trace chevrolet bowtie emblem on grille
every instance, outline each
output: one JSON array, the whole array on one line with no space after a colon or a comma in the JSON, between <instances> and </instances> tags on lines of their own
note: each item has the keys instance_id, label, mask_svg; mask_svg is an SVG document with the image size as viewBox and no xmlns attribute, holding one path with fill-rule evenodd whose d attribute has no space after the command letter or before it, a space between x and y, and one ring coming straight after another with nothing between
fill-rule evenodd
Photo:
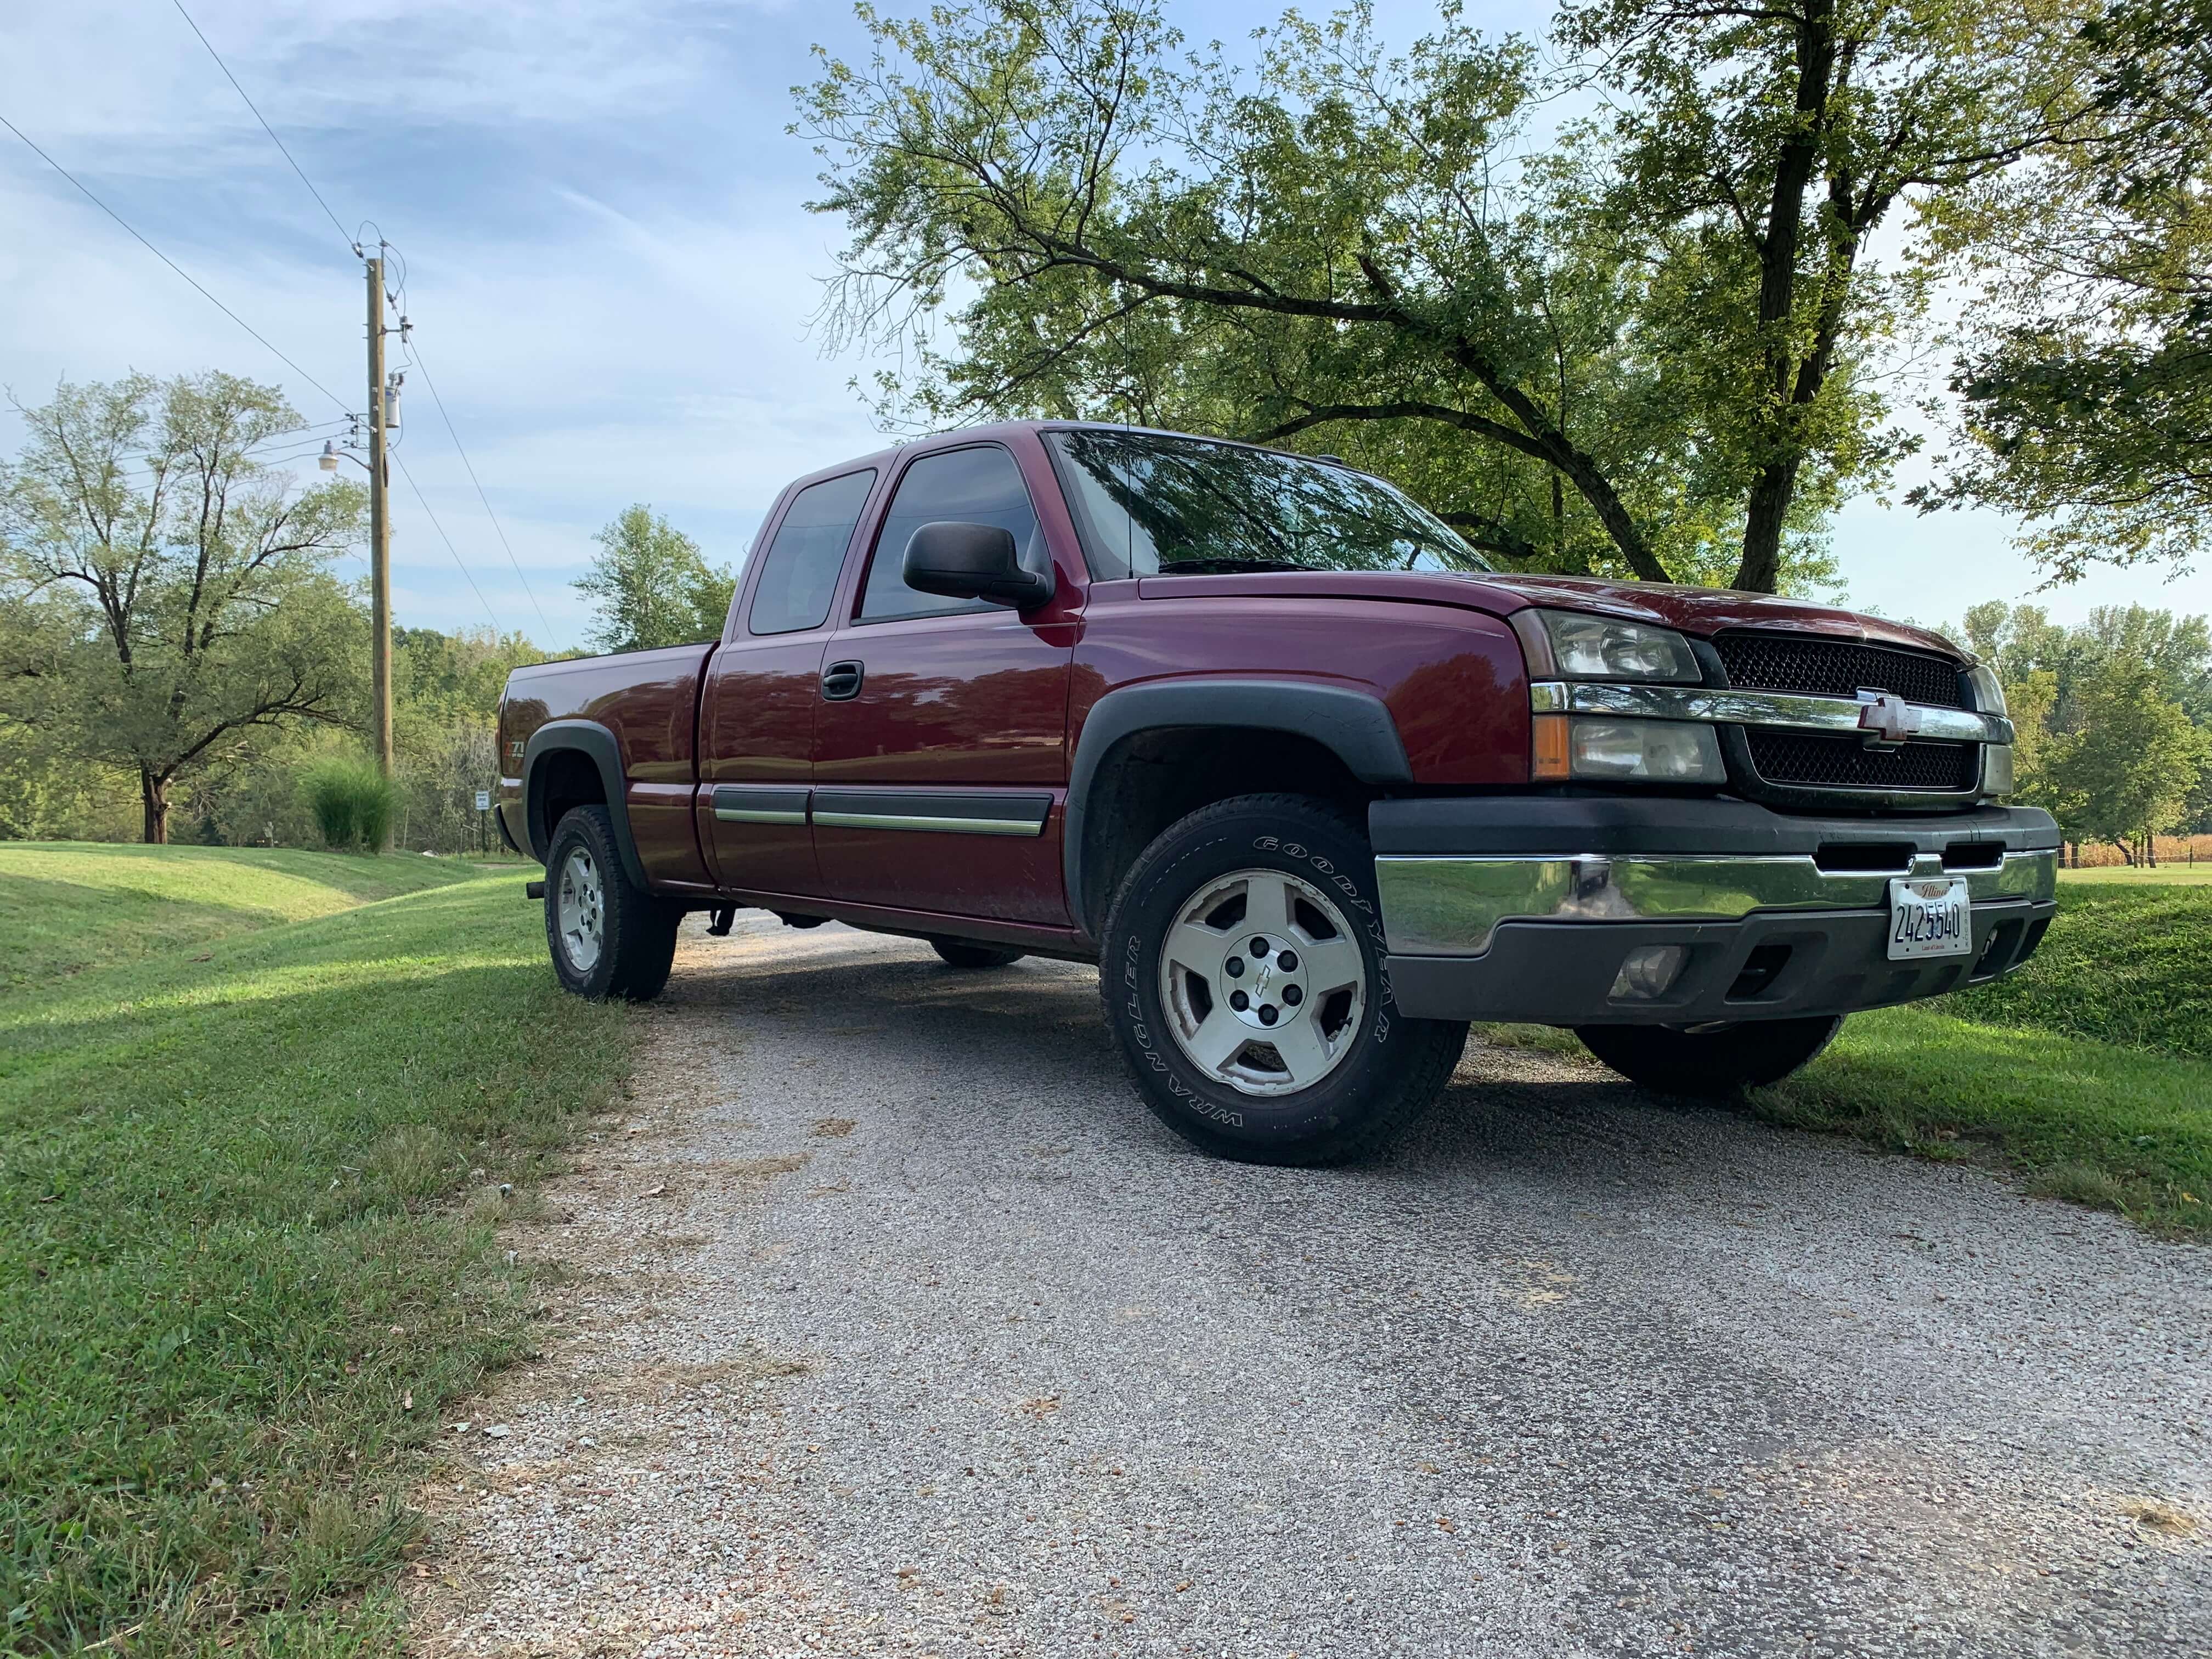
<instances>
[{"instance_id":1,"label":"chevrolet bowtie emblem on grille","mask_svg":"<svg viewBox=\"0 0 2212 1659\"><path fill-rule=\"evenodd\" d=\"M1902 745L1910 735L1920 730L1921 712L1893 692L1862 689L1856 694L1862 706L1858 724L1865 734L1863 741L1869 748L1894 749Z\"/></svg>"}]
</instances>

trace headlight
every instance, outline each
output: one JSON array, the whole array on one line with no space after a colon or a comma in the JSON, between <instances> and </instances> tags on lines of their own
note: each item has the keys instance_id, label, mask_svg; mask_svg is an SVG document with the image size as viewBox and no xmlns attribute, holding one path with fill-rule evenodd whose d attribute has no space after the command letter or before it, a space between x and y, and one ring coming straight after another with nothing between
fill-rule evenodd
<instances>
[{"instance_id":1,"label":"headlight","mask_svg":"<svg viewBox=\"0 0 2212 1659\"><path fill-rule=\"evenodd\" d=\"M1713 727L1705 724L1642 720L1599 720L1576 718L1568 722L1568 773L1571 777L1597 781L1630 781L1687 783L1718 783L1725 781L1725 769Z\"/></svg>"},{"instance_id":2,"label":"headlight","mask_svg":"<svg viewBox=\"0 0 2212 1659\"><path fill-rule=\"evenodd\" d=\"M1556 611L1539 612L1551 649L1556 673L1565 678L1698 683L1703 673L1686 638L1672 630L1601 617Z\"/></svg>"},{"instance_id":3,"label":"headlight","mask_svg":"<svg viewBox=\"0 0 2212 1659\"><path fill-rule=\"evenodd\" d=\"M2002 684L1994 670L1986 664L1976 664L1967 672L1977 712L2005 716L2008 713Z\"/></svg>"}]
</instances>

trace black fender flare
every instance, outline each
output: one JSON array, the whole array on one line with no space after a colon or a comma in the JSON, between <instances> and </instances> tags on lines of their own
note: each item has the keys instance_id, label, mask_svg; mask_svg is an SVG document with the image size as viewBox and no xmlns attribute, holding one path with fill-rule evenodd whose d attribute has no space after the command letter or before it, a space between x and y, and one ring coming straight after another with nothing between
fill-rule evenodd
<instances>
[{"instance_id":1,"label":"black fender flare","mask_svg":"<svg viewBox=\"0 0 2212 1659\"><path fill-rule=\"evenodd\" d=\"M1093 705L1084 721L1073 756L1063 829L1063 872L1070 911L1081 932L1091 933L1091 906L1084 884L1083 854L1088 802L1099 767L1119 744L1143 732L1170 729L1239 727L1289 732L1311 738L1332 751L1360 781L1386 786L1411 784L1413 778L1404 745L1390 711L1377 696L1346 686L1290 678L1210 677L1141 683L1109 692Z\"/></svg>"},{"instance_id":2,"label":"black fender flare","mask_svg":"<svg viewBox=\"0 0 2212 1659\"><path fill-rule=\"evenodd\" d=\"M547 860L553 825L546 821L541 763L549 754L564 751L580 751L593 762L599 774L616 841L626 875L641 890L649 886L635 842L627 811L626 783L618 741L611 729L597 722L580 719L562 719L547 722L534 732L526 744L522 771L525 819L532 854L543 865Z\"/></svg>"}]
</instances>

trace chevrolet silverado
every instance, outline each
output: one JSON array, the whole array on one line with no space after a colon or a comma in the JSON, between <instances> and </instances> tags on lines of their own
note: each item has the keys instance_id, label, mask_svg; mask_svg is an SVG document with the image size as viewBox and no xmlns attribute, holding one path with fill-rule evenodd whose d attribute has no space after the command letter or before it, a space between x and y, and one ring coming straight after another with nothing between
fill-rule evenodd
<instances>
[{"instance_id":1,"label":"chevrolet silverado","mask_svg":"<svg viewBox=\"0 0 2212 1659\"><path fill-rule=\"evenodd\" d=\"M925 939L953 969L994 969L1029 954L1099 963L1104 1016L1140 1095L1165 1122L1206 1150L1255 1161L1336 1162L1382 1142L1441 1091L1474 1019L1570 1026L1608 1066L1657 1089L1711 1095L1773 1083L1814 1057L1850 1012L1929 996L2013 971L2036 949L2052 915L2057 832L2046 813L1997 804L2011 787L2012 734L1997 680L1932 632L1771 596L1495 570L1451 530L1386 482L1333 460L1179 434L1077 422L1022 422L951 433L823 470L789 484L763 522L718 641L516 670L500 706L501 834L544 865L544 927L560 982L585 997L652 998L666 982L682 916L746 908Z\"/></svg>"}]
</instances>

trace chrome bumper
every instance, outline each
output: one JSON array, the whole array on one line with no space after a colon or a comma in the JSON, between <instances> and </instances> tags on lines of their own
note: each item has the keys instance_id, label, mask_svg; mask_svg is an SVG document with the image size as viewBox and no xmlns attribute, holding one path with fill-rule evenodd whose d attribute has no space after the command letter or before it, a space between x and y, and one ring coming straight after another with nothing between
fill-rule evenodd
<instances>
[{"instance_id":1,"label":"chrome bumper","mask_svg":"<svg viewBox=\"0 0 2212 1659\"><path fill-rule=\"evenodd\" d=\"M1823 872L1811 855L1656 856L1555 855L1547 856L1377 855L1376 867L1389 949L1399 956L1480 956L1488 950L1496 927L1509 921L1598 922L1737 921L1759 911L1869 910L1887 906L1889 880L1909 874L1923 878L1947 874L1941 855L1921 853L1908 869ZM1948 872L1967 878L1973 903L2050 900L2055 894L2057 854L2007 851L2000 864Z\"/></svg>"}]
</instances>

